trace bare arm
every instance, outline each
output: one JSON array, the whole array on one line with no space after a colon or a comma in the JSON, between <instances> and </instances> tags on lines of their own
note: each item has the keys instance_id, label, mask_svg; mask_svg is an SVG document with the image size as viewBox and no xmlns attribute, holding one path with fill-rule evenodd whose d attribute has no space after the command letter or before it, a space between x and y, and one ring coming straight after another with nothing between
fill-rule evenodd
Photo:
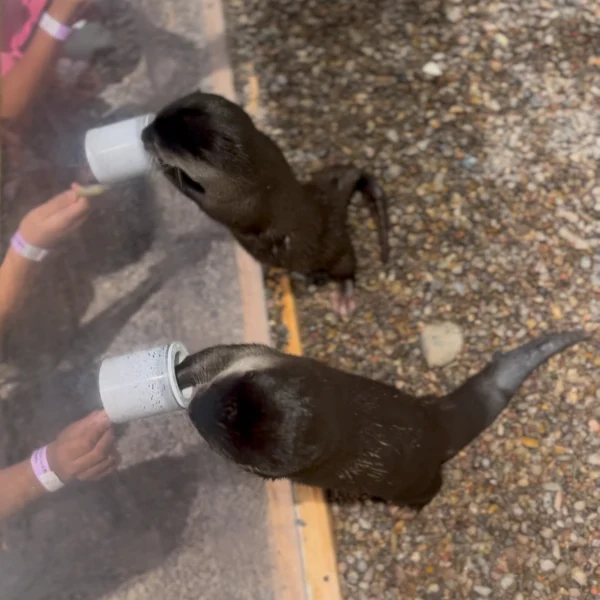
<instances>
[{"instance_id":1,"label":"bare arm","mask_svg":"<svg viewBox=\"0 0 600 600\"><path fill-rule=\"evenodd\" d=\"M104 411L96 411L85 418L65 428L47 448L47 455L49 467L64 484L74 480L91 481L100 479L111 473L117 468L119 458L114 436L109 419ZM45 489L37 479L30 461L26 460L13 466L0 470L0 522L20 512L28 505L47 493Z\"/></svg>"},{"instance_id":2,"label":"bare arm","mask_svg":"<svg viewBox=\"0 0 600 600\"><path fill-rule=\"evenodd\" d=\"M17 119L23 114L39 90L49 67L54 61L62 42L54 38L43 30L38 27L29 46L23 56L6 75L2 77L2 91L0 107L0 118ZM60 22L67 25L72 23L80 2L76 0L53 0L50 4L47 11L50 15Z\"/></svg>"},{"instance_id":3,"label":"bare arm","mask_svg":"<svg viewBox=\"0 0 600 600\"><path fill-rule=\"evenodd\" d=\"M73 184L72 189L60 194L29 212L20 223L19 230L25 241L39 248L47 249L52 248L82 223L90 213L90 204L88 199L78 194L79 186ZM31 282L40 267L38 263L23 257L11 247L8 251L3 262L0 266L0 333L6 323L8 317L19 308L19 303L24 302L26 292L31 289Z\"/></svg>"},{"instance_id":4,"label":"bare arm","mask_svg":"<svg viewBox=\"0 0 600 600\"><path fill-rule=\"evenodd\" d=\"M30 283L36 272L39 267L38 263L36 263L23 257L10 248L0 268L0 332L2 331L10 315L18 309L19 303L23 302L26 296L26 292L30 287Z\"/></svg>"},{"instance_id":5,"label":"bare arm","mask_svg":"<svg viewBox=\"0 0 600 600\"><path fill-rule=\"evenodd\" d=\"M29 503L33 502L46 493L46 492L35 476L33 470L29 461L27 460L10 467L0 470L0 522L24 509Z\"/></svg>"}]
</instances>

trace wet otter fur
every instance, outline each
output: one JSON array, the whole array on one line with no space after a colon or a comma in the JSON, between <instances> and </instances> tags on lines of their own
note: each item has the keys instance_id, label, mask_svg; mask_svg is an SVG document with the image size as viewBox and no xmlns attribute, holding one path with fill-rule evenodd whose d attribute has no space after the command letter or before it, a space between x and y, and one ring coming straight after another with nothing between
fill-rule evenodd
<instances>
[{"instance_id":1,"label":"wet otter fur","mask_svg":"<svg viewBox=\"0 0 600 600\"><path fill-rule=\"evenodd\" d=\"M580 331L545 335L507 353L496 353L490 363L456 390L442 397L409 395L389 385L333 368L309 358L286 355L266 346L254 345L216 346L189 356L176 370L181 387L196 386L188 411L192 422L211 447L248 470L265 478L287 478L306 484L354 494L365 494L416 509L423 507L438 493L442 484L442 465L481 434L501 413L529 375L553 355L586 338Z\"/></svg>"},{"instance_id":2,"label":"wet otter fur","mask_svg":"<svg viewBox=\"0 0 600 600\"><path fill-rule=\"evenodd\" d=\"M142 138L146 149L164 174L181 192L194 202L208 215L228 228L239 243L260 263L309 276L317 282L329 278L339 282L339 292L333 306L339 314L346 315L356 308L353 294L356 271L356 259L347 224L349 202L355 191L360 191L367 200L377 224L383 263L389 258L387 197L372 176L351 165L327 167L316 173L306 184L298 181L280 149L270 138L256 128L250 117L240 106L218 95L195 92L166 106L143 131Z\"/></svg>"}]
</instances>

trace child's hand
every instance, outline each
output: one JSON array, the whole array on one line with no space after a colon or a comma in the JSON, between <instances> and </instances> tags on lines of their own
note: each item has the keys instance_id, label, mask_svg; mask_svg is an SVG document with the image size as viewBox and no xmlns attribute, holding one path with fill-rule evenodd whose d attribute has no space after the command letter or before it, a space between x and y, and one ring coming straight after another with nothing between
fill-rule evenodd
<instances>
[{"instance_id":1,"label":"child's hand","mask_svg":"<svg viewBox=\"0 0 600 600\"><path fill-rule=\"evenodd\" d=\"M88 0L52 0L49 4L47 10L49 14L60 22L66 25L71 25L76 20L80 13L85 8L88 3Z\"/></svg>"},{"instance_id":2,"label":"child's hand","mask_svg":"<svg viewBox=\"0 0 600 600\"><path fill-rule=\"evenodd\" d=\"M34 246L45 249L50 249L83 223L89 215L90 209L90 204L88 199L77 194L79 186L73 184L72 189L64 192L32 210L23 218L19 230L21 235L26 242Z\"/></svg>"},{"instance_id":3,"label":"child's hand","mask_svg":"<svg viewBox=\"0 0 600 600\"><path fill-rule=\"evenodd\" d=\"M110 421L104 411L96 411L85 418L69 426L62 431L54 442L49 445L47 452L49 466L56 474L62 482L66 483L72 479L87 480L98 479L114 471L118 464L119 458L116 448Z\"/></svg>"}]
</instances>

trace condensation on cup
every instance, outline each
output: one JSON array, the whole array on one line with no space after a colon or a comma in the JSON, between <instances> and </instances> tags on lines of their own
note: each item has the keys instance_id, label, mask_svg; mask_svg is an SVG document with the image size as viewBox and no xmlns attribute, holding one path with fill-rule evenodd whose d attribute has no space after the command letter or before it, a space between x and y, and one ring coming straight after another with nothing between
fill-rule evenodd
<instances>
[{"instance_id":1,"label":"condensation on cup","mask_svg":"<svg viewBox=\"0 0 600 600\"><path fill-rule=\"evenodd\" d=\"M189 355L185 346L179 342L169 344L105 359L101 364L98 381L101 400L104 409L113 423L125 423L161 414L173 412L187 408L192 396L192 388L180 389L176 379L175 367Z\"/></svg>"}]
</instances>

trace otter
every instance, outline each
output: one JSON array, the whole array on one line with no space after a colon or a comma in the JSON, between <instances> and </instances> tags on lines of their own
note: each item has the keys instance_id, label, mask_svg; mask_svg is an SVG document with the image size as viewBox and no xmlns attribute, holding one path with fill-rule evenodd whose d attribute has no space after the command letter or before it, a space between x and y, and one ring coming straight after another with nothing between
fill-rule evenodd
<instances>
[{"instance_id":1,"label":"otter","mask_svg":"<svg viewBox=\"0 0 600 600\"><path fill-rule=\"evenodd\" d=\"M197 91L163 108L141 134L148 153L168 180L210 217L227 227L239 243L258 261L268 266L281 268L307 276L317 284L332 279L338 282L338 289L334 297L334 310L345 317L357 307L353 295L357 265L347 221L349 202L355 191L362 192L377 223L382 261L387 262L389 253L388 236L389 225L387 199L382 189L371 175L352 165L342 165L327 167L318 172L306 183L299 182L278 146L266 135L257 129L248 114L240 106L220 96Z\"/></svg>"},{"instance_id":2,"label":"otter","mask_svg":"<svg viewBox=\"0 0 600 600\"><path fill-rule=\"evenodd\" d=\"M550 357L587 337L584 332L574 331L543 336L507 353L496 353L488 365L454 391L442 397L409 395L389 385L330 367L309 358L286 355L263 345L223 345L204 350L188 357L176 369L180 387L196 387L187 411L192 423L212 448L257 475L271 479L287 478L304 484L382 499L418 511L432 500L442 487L442 466L494 422L529 375Z\"/></svg>"}]
</instances>

